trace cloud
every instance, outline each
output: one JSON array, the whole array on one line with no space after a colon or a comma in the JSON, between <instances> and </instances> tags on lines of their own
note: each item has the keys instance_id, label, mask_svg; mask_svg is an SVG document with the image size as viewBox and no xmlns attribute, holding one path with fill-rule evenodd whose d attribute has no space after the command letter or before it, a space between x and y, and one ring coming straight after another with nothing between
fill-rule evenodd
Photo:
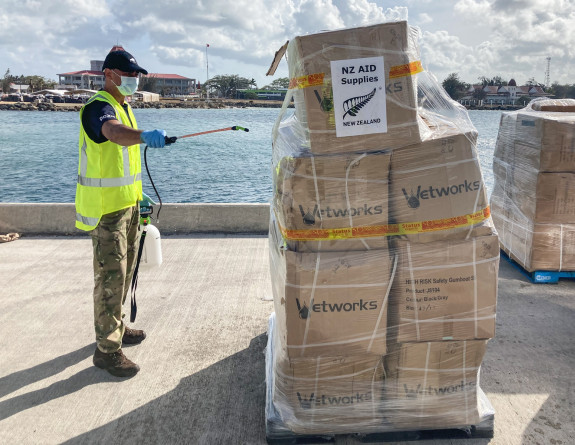
<instances>
[{"instance_id":1,"label":"cloud","mask_svg":"<svg viewBox=\"0 0 575 445\"><path fill-rule=\"evenodd\" d=\"M210 43L209 56L215 70L226 62L230 64L236 63L268 66L276 50L288 40L298 35L382 22L391 14L401 14L401 9L384 10L371 0L291 0L283 2L271 2L263 0L252 0L172 1L162 0L142 7L140 0L124 0L114 11L126 34L131 35L145 33L152 43L151 50L160 63L168 63L175 66L189 66L191 61L205 66L205 44ZM134 10L141 11L138 17L132 16Z\"/></svg>"},{"instance_id":2,"label":"cloud","mask_svg":"<svg viewBox=\"0 0 575 445\"><path fill-rule=\"evenodd\" d=\"M430 65L445 74L447 68L458 68L459 73L468 73L469 81L475 81L478 75L492 76L501 74L503 78L522 76L524 81L531 77L540 82L545 81L546 57L551 57L551 80L557 80L561 83L572 83L572 75L575 65L572 61L575 53L572 43L575 39L575 7L572 2L564 0L490 0L459 0L454 6L454 11L464 27L469 27L469 33L458 38L442 32L423 34L429 40L425 45L430 61ZM470 43L471 38L476 40L478 35L485 39L477 43ZM562 70L553 72L554 66L561 66Z\"/></svg>"},{"instance_id":3,"label":"cloud","mask_svg":"<svg viewBox=\"0 0 575 445\"><path fill-rule=\"evenodd\" d=\"M424 32L420 42L422 58L427 69L435 74L438 78L443 79L450 73L457 71L461 80L468 74L465 69L466 66L475 66L477 62L472 47L463 44L458 37L451 35L446 31L439 31L435 32Z\"/></svg>"},{"instance_id":4,"label":"cloud","mask_svg":"<svg viewBox=\"0 0 575 445\"><path fill-rule=\"evenodd\" d=\"M473 19L482 21L490 12L491 6L488 0L483 0L460 0L454 5L454 10L458 13L460 17L473 20Z\"/></svg>"},{"instance_id":5,"label":"cloud","mask_svg":"<svg viewBox=\"0 0 575 445\"><path fill-rule=\"evenodd\" d=\"M270 82L264 74L276 50L294 36L329 30L365 25L407 17L409 6L410 22L421 28L422 59L439 79L454 71L461 72L460 78L473 82L480 75L524 76L523 82L531 76L543 82L547 56L551 57L551 79L571 84L575 66L575 7L572 0L449 0L397 0L395 8L385 9L377 0L289 0L274 2L267 0L158 0L151 2L130 0L3 0L0 15L0 70L8 68L15 74L39 74L53 78L59 73L87 68L91 59L101 59L114 44L120 43L135 55L140 63L152 72L170 72L202 78L206 68L205 45L209 43L210 74L234 74L257 79L260 86ZM287 76L286 64L281 64L276 76Z\"/></svg>"},{"instance_id":6,"label":"cloud","mask_svg":"<svg viewBox=\"0 0 575 445\"><path fill-rule=\"evenodd\" d=\"M140 0L125 0L117 12L119 19L132 33L143 32L147 33L152 41L181 49L193 48L201 50L208 41L213 53L238 60L255 62L269 59L278 47L293 36L328 30L379 22L385 19L384 11L374 3L366 0L295 0L283 2L272 2L260 0L220 0L183 2L179 1L159 1L144 8L139 18L133 19L131 15L133 10L142 9Z\"/></svg>"},{"instance_id":7,"label":"cloud","mask_svg":"<svg viewBox=\"0 0 575 445\"><path fill-rule=\"evenodd\" d=\"M40 74L52 78L66 66L72 68L82 60L84 66L90 59L90 52L85 49L97 47L106 24L110 19L111 13L106 2L91 0L65 0L54 2L50 1L28 0L22 1L4 0L0 14L0 62L6 68L17 67L10 71L14 74Z\"/></svg>"},{"instance_id":8,"label":"cloud","mask_svg":"<svg viewBox=\"0 0 575 445\"><path fill-rule=\"evenodd\" d=\"M433 22L433 21L432 17L429 14L425 13L421 13L417 15L417 21L419 25L424 25Z\"/></svg>"}]
</instances>

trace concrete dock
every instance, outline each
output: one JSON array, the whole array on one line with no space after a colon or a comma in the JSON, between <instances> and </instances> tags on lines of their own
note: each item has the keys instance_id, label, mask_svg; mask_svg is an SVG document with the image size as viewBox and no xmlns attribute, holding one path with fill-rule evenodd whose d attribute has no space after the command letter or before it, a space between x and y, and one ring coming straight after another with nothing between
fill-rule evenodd
<instances>
[{"instance_id":1,"label":"concrete dock","mask_svg":"<svg viewBox=\"0 0 575 445\"><path fill-rule=\"evenodd\" d=\"M131 379L118 379L91 365L95 347L92 316L92 255L90 238L83 236L26 236L18 240L0 245L0 444L112 443L139 444L265 444L265 385L264 356L268 318L273 309L266 234L207 233L163 236L162 243L164 262L160 268L141 270L138 288L138 316L134 327L144 329L149 337L140 345L123 348L127 356L141 366L140 374ZM501 260L496 338L490 341L481 374L481 385L496 411L494 439L430 440L427 444L575 444L575 280L565 280L555 285L534 285L506 261ZM8 221L7 206L0 206L1 221ZM337 444L358 444L354 438L340 438ZM260 231L265 221L254 225Z\"/></svg>"}]
</instances>

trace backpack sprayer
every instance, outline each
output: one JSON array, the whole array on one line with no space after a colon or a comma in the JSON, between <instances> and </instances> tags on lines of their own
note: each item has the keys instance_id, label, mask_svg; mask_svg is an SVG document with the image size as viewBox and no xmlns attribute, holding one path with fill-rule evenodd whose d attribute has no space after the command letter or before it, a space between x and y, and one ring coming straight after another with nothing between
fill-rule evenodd
<instances>
[{"instance_id":1,"label":"backpack sprayer","mask_svg":"<svg viewBox=\"0 0 575 445\"><path fill-rule=\"evenodd\" d=\"M143 198L140 202L140 224L142 227L142 232L135 266L131 284L131 302L130 323L135 321L137 312L136 293L138 278L138 274L140 263L143 257L144 263L150 266L160 266L162 262L161 243L160 233L158 229L151 224L151 216L153 213L153 206L157 204L147 195L143 192ZM181 139L219 132L228 131L235 131L242 130L249 133L249 129L239 126L234 126L225 128L201 132L175 137L165 137L165 145L169 145ZM155 220L159 222L159 215L163 204L160 196L156 188L148 168L147 159L147 152L148 146L146 145L144 151L144 162L147 174L158 199L160 204Z\"/></svg>"}]
</instances>

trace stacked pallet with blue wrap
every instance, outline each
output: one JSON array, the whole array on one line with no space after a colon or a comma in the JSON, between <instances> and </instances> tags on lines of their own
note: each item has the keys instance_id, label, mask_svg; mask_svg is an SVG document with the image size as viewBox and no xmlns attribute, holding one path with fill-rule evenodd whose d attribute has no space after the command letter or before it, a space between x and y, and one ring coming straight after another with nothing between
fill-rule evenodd
<instances>
[{"instance_id":1,"label":"stacked pallet with blue wrap","mask_svg":"<svg viewBox=\"0 0 575 445\"><path fill-rule=\"evenodd\" d=\"M522 272L534 283L557 283L562 279L575 279L575 174L575 99L544 99L532 101L525 109L502 114L493 160L494 185L490 201L491 214L498 233L503 257Z\"/></svg>"}]
</instances>

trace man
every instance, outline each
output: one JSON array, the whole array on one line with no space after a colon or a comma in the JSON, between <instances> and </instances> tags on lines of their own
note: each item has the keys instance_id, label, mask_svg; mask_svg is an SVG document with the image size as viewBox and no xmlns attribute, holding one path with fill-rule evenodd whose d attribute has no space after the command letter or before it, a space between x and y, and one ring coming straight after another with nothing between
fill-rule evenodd
<instances>
[{"instance_id":1,"label":"man","mask_svg":"<svg viewBox=\"0 0 575 445\"><path fill-rule=\"evenodd\" d=\"M146 70L139 66L133 56L125 51L119 50L108 53L103 65L105 80L104 88L94 95L80 111L81 125L79 143L79 163L76 196L76 228L90 232L93 246L95 287L94 292L94 317L97 347L93 357L93 364L117 377L132 377L139 371L139 367L123 355L121 344L139 344L146 336L143 331L131 329L124 325L122 307L128 292L136 261L138 245L139 202L142 198L140 143L156 148L164 147L166 131L162 130L143 131L138 129L131 107L124 98L135 93L140 73L147 74Z\"/></svg>"}]
</instances>

